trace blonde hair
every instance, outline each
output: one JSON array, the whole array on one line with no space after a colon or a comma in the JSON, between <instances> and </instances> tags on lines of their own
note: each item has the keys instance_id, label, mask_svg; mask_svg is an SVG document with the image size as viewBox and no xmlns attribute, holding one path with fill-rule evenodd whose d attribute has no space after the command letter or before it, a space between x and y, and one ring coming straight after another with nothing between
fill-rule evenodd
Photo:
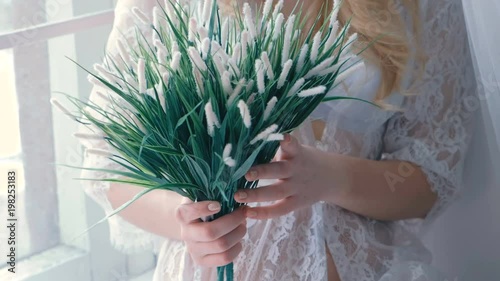
<instances>
[{"instance_id":1,"label":"blonde hair","mask_svg":"<svg viewBox=\"0 0 500 281\"><path fill-rule=\"evenodd\" d=\"M418 0L401 0L402 7L395 3L395 0L379 1L381 0L343 0L339 15L339 21L344 24L349 19L351 19L351 24L350 33L355 32L359 34L358 48L365 48L367 44L371 44L369 48L361 54L363 57L379 66L381 70L382 80L376 96L375 101L380 101L388 96L394 91L401 91L401 84L407 70L411 71L413 69L407 69L409 61L414 54L417 66L423 66L424 61L423 54L420 47L419 9ZM408 15L411 19L412 29L408 33L407 24L403 18L403 14ZM403 9L403 13L399 9Z\"/></svg>"}]
</instances>

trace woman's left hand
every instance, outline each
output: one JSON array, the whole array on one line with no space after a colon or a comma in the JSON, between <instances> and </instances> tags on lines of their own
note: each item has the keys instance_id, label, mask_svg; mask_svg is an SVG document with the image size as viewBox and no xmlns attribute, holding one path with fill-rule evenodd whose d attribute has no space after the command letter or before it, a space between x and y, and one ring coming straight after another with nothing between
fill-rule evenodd
<instances>
[{"instance_id":1,"label":"woman's left hand","mask_svg":"<svg viewBox=\"0 0 500 281\"><path fill-rule=\"evenodd\" d=\"M325 165L321 165L321 154L325 153L314 148L301 145L296 138L288 134L282 142L274 161L270 163L252 167L245 176L248 181L262 180L267 179L277 179L277 182L267 186L263 186L255 189L249 189L239 190L235 195L235 200L241 203L264 202L276 201L273 205L250 208L246 208L245 215L250 218L257 219L268 219L282 216L299 209L310 206L320 201L322 201L329 185L326 178L327 174Z\"/></svg>"}]
</instances>

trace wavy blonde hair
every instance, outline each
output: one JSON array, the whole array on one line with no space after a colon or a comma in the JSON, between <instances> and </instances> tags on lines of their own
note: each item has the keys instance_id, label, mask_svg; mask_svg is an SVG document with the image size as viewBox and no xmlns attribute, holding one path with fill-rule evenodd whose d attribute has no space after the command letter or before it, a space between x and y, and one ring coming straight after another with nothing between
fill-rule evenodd
<instances>
[{"instance_id":1,"label":"wavy blonde hair","mask_svg":"<svg viewBox=\"0 0 500 281\"><path fill-rule=\"evenodd\" d=\"M404 7L399 7L394 0L344 0L341 7L339 15L339 22L344 23L351 18L351 32L357 32L360 36L358 48L362 48L368 44L373 44L362 54L364 58L376 64L380 67L382 76L382 81L375 99L379 101L387 97L394 91L401 90L401 84L407 70L409 60L414 54L417 65L423 66L423 55L419 46L420 40L420 36L419 9L418 0L401 0L400 2ZM412 29L408 32L407 24L402 16L401 8L403 9L407 16L411 17Z\"/></svg>"},{"instance_id":2,"label":"wavy blonde hair","mask_svg":"<svg viewBox=\"0 0 500 281\"><path fill-rule=\"evenodd\" d=\"M400 5L394 0L338 0L335 2L342 2L339 13L339 22L344 25L350 18L351 22L350 33L358 33L360 39L357 44L357 48L361 50L370 45L362 54L363 58L375 64L381 69L382 80L374 101L383 104L382 100L387 97L394 91L401 91L401 83L406 73L409 60L415 55L416 65L423 66L424 60L421 50L418 46L420 41L419 0L399 0ZM302 0L311 1L309 11L305 16L315 17L322 11L332 11L334 0ZM413 26L408 33L407 24L402 14L409 16ZM224 6L233 5L236 0L218 0ZM251 0L237 0L244 2L251 2ZM414 46L414 53L411 51Z\"/></svg>"},{"instance_id":3,"label":"wavy blonde hair","mask_svg":"<svg viewBox=\"0 0 500 281\"><path fill-rule=\"evenodd\" d=\"M374 100L381 105L386 105L381 101L395 91L402 91L402 81L407 71L414 71L408 68L408 63L413 55L418 69L422 69L424 62L424 56L420 47L420 39L419 0L400 0L398 5L394 0L336 0L341 3L338 20L343 26L349 19L351 25L349 33L358 33L359 39L356 47L361 50L369 46L361 55L366 59L378 66L381 70L381 83ZM310 15L317 15L320 10L326 7L329 12L333 6L333 0L315 0L315 4ZM408 24L403 17L403 14L411 18L412 30L407 29Z\"/></svg>"}]
</instances>

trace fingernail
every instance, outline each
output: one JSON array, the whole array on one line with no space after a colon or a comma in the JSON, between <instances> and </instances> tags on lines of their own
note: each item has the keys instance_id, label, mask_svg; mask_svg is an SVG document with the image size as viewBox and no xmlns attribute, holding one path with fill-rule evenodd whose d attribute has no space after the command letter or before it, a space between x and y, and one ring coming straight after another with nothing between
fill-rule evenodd
<instances>
[{"instance_id":1,"label":"fingernail","mask_svg":"<svg viewBox=\"0 0 500 281\"><path fill-rule=\"evenodd\" d=\"M256 179L258 175L258 172L255 170L250 170L248 173L250 179Z\"/></svg>"},{"instance_id":2,"label":"fingernail","mask_svg":"<svg viewBox=\"0 0 500 281\"><path fill-rule=\"evenodd\" d=\"M208 205L208 209L211 211L219 211L220 209L220 204L216 203L211 203Z\"/></svg>"},{"instance_id":3,"label":"fingernail","mask_svg":"<svg viewBox=\"0 0 500 281\"><path fill-rule=\"evenodd\" d=\"M240 199L244 199L248 197L248 194L245 192L241 191L237 193L238 198Z\"/></svg>"},{"instance_id":4,"label":"fingernail","mask_svg":"<svg viewBox=\"0 0 500 281\"><path fill-rule=\"evenodd\" d=\"M284 137L284 142L286 143L290 143L291 142L291 138L290 134L285 134Z\"/></svg>"},{"instance_id":5,"label":"fingernail","mask_svg":"<svg viewBox=\"0 0 500 281\"><path fill-rule=\"evenodd\" d=\"M248 211L247 214L247 216L252 218L257 216L257 212L255 211Z\"/></svg>"}]
</instances>

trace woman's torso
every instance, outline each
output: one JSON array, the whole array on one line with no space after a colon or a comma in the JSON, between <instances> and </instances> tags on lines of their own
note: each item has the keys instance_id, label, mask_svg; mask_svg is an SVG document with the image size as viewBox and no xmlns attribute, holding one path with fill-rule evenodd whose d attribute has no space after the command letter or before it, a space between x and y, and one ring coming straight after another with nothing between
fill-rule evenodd
<instances>
[{"instance_id":1,"label":"woman's torso","mask_svg":"<svg viewBox=\"0 0 500 281\"><path fill-rule=\"evenodd\" d=\"M299 210L279 218L263 221L248 220L248 232L243 241L243 251L235 262L235 280L241 281L302 280L327 281L327 247L331 254L342 281L368 281L379 280L383 274L393 268L419 266L430 262L431 257L418 236L419 220L388 222L375 221L327 203L318 203L310 207ZM387 129L387 123L397 112L384 110L369 104L356 101L336 101L323 104L315 110L310 119L293 133L303 143L327 152L344 154L367 159L379 160L384 147L384 135ZM162 247L154 281L179 280L191 281L198 280L214 280L215 273L214 269L203 269L194 265L181 242L167 240ZM360 69L334 90L330 95L348 95L372 101L380 84L381 75L379 69L365 62L365 67ZM387 103L397 107L402 106L405 98L397 92L385 99ZM423 7L427 6L427 1L420 1Z\"/></svg>"}]
</instances>

